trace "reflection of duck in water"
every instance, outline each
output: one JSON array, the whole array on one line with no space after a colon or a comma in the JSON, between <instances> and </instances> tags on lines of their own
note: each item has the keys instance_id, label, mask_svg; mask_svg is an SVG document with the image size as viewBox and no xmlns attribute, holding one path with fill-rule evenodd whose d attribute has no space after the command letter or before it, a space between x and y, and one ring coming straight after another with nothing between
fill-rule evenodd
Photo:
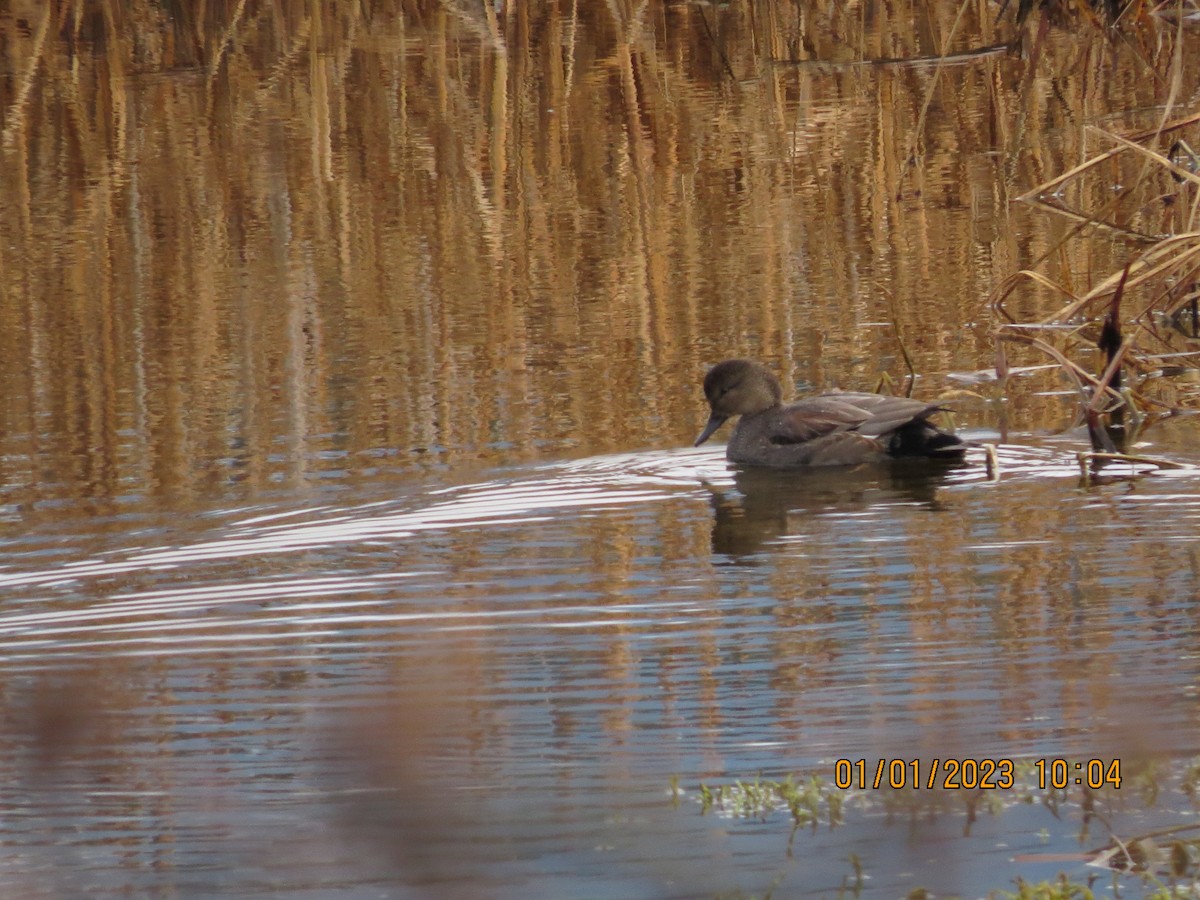
<instances>
[{"instance_id":1,"label":"reflection of duck in water","mask_svg":"<svg viewBox=\"0 0 1200 900\"><path fill-rule=\"evenodd\" d=\"M778 468L856 464L914 457L957 459L966 451L966 444L958 437L935 427L927 420L942 407L909 398L864 393L832 392L804 399L783 407L780 381L762 364L740 358L717 363L705 376L704 391L713 412L694 445L704 443L729 417L740 416L725 453L731 462Z\"/></svg>"},{"instance_id":2,"label":"reflection of duck in water","mask_svg":"<svg viewBox=\"0 0 1200 900\"><path fill-rule=\"evenodd\" d=\"M734 491L719 491L710 486L714 516L712 535L712 551L738 559L752 557L780 537L822 529L816 516L858 514L868 510L899 506L936 510L944 508L939 493L955 469L961 468L956 456L939 464L923 461L887 466L864 466L850 471L818 468L790 472L763 468L744 468L734 471Z\"/></svg>"}]
</instances>

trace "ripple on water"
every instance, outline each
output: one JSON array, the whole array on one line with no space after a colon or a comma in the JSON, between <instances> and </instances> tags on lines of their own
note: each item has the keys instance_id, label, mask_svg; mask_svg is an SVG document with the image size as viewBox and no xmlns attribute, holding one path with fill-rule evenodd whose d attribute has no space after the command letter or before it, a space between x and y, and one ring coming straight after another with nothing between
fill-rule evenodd
<instances>
[{"instance_id":1,"label":"ripple on water","mask_svg":"<svg viewBox=\"0 0 1200 900\"><path fill-rule=\"evenodd\" d=\"M1002 480L988 483L977 464L935 476L847 472L748 478L727 468L717 451L621 456L508 472L493 480L354 505L216 511L177 529L149 522L124 545L95 551L88 533L46 535L53 562L35 533L13 543L1 579L0 639L12 728L0 755L28 786L13 807L37 811L9 823L8 852L41 854L48 872L64 853L92 857L97 879L114 878L116 846L133 845L151 866L154 834L175 834L170 864L195 874L211 866L224 877L319 885L357 842L376 849L344 871L393 879L398 836L427 852L429 879L448 877L437 861L470 839L481 855L465 878L529 879L521 854L536 853L551 870L598 864L581 845L633 871L665 859L672 876L737 842L750 859L771 860L771 828L757 835L674 813L662 802L673 773L690 780L812 768L844 755L1121 753L1150 732L1172 747L1188 745L1194 701L1197 563L1190 475L1083 487L1073 458L1052 451L1004 449ZM289 854L271 856L255 838L305 821ZM40 779L46 747L71 764L51 789ZM836 832L815 840L840 859L848 851ZM51 850L50 832L70 849Z\"/></svg>"}]
</instances>

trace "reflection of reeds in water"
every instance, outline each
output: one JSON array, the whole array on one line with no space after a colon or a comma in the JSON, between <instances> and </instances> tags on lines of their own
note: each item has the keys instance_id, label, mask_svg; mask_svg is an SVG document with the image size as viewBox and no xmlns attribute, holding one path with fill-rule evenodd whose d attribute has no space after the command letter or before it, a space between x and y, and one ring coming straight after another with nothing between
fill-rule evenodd
<instances>
[{"instance_id":1,"label":"reflection of reeds in water","mask_svg":"<svg viewBox=\"0 0 1200 900\"><path fill-rule=\"evenodd\" d=\"M1000 274L1055 243L1058 226L1043 219L1008 221L1009 186L1026 187L1080 154L1069 116L1151 104L1161 96L1143 61L1094 60L1088 34L1059 42L1042 29L1035 62L971 52L1015 37L1013 19L992 20L991 6L949 3L863 15L839 4L544 4L405 3L389 12L355 3L211 4L37 4L4 18L3 136L0 351L11 402L1 414L4 434L24 436L16 458L47 457L88 494L111 498L131 479L161 493L203 493L236 480L263 487L273 478L301 479L321 451L388 451L437 463L683 442L693 430L704 364L737 353L766 357L817 384L869 389L887 368L900 373L899 333L918 373L977 368L992 355L976 311ZM1077 271L1109 263L1108 248L1084 247L1063 257ZM1193 39L1164 32L1161 55ZM905 63L953 53L945 65Z\"/></svg>"}]
</instances>

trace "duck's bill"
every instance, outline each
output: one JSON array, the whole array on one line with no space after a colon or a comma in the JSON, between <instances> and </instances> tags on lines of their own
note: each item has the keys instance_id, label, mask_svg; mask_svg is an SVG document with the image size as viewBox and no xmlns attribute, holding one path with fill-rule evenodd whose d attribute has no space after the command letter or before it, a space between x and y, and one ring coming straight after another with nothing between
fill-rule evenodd
<instances>
[{"instance_id":1,"label":"duck's bill","mask_svg":"<svg viewBox=\"0 0 1200 900\"><path fill-rule=\"evenodd\" d=\"M728 417L720 415L714 412L710 417L707 423L702 431L695 441L693 446L699 446L709 439L716 430L725 422Z\"/></svg>"}]
</instances>

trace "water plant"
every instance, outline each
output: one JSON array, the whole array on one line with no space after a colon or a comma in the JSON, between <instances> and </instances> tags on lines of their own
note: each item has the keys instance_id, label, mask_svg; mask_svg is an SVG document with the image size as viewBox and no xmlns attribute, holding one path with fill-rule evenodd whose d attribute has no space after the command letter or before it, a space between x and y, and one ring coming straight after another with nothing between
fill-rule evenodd
<instances>
[{"instance_id":1,"label":"water plant","mask_svg":"<svg viewBox=\"0 0 1200 900\"><path fill-rule=\"evenodd\" d=\"M997 888L986 896L997 900L1092 897L1098 879L1111 878L1115 895L1135 885L1152 897L1194 896L1200 888L1200 826L1190 821L1136 834L1121 834L1114 822L1139 821L1151 808L1173 814L1180 803L1197 805L1200 758L1191 760L1146 760L1128 763L1120 785L1106 784L1096 787L1074 782L1056 788L1047 778L1048 767L1035 760L1016 761L1014 782L1010 790L838 789L833 780L821 773L790 774L778 779L757 774L753 778L701 783L694 795L702 813L767 823L782 818L790 828L786 857L799 856L796 845L800 832L844 826L849 815L857 826L881 816L886 828L907 821L910 836L946 817L961 817L966 838L981 812L998 818L1017 806L1039 805L1061 825L1076 825L1073 840L1082 846L1075 854L1020 854L1016 860L1037 864L1049 859L1069 859L1096 872L1082 879L1064 872L1052 880L1030 881L1017 877L1012 888ZM854 874L844 877L839 896L857 896L868 879L867 868L856 853L848 858ZM1066 772L1087 771L1072 760L1062 761ZM1038 833L1044 846L1053 841L1051 830L1043 827ZM673 798L689 796L673 778ZM1094 846L1099 831L1103 843Z\"/></svg>"}]
</instances>

